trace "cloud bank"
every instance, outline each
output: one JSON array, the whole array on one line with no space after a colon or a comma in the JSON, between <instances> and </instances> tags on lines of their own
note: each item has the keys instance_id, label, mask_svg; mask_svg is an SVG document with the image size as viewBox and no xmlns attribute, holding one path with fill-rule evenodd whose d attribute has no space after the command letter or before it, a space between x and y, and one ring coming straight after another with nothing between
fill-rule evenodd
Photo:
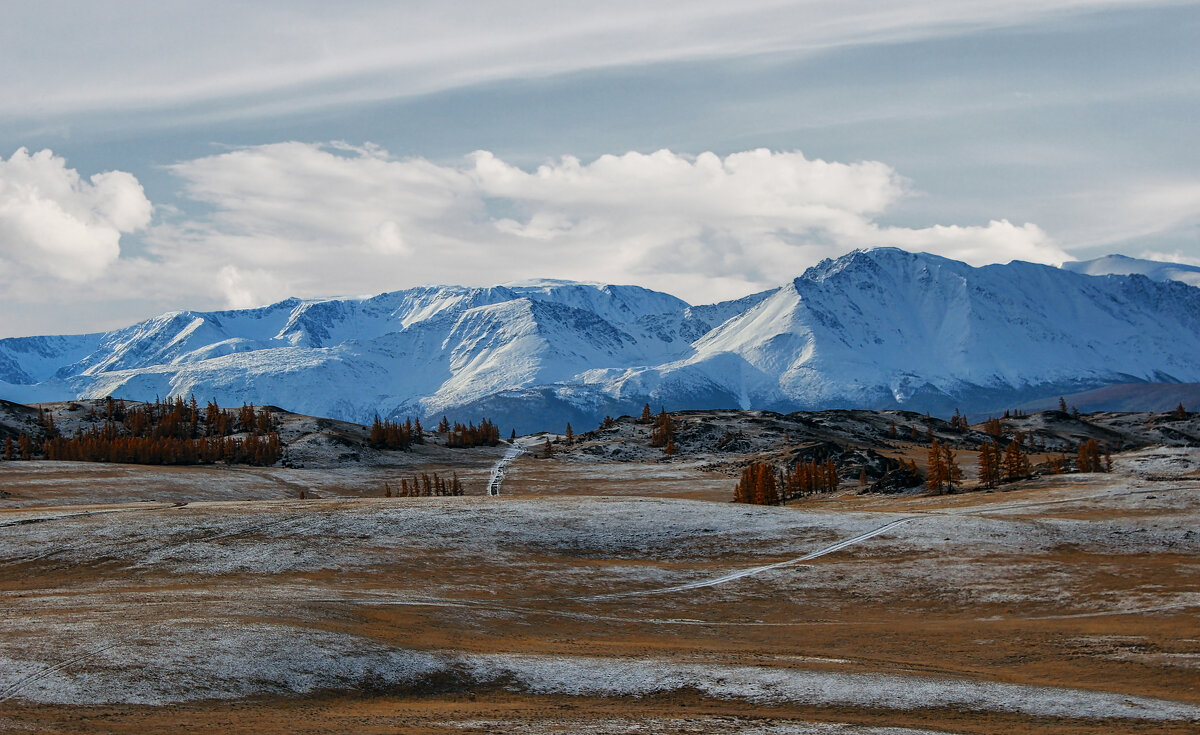
<instances>
[{"instance_id":1,"label":"cloud bank","mask_svg":"<svg viewBox=\"0 0 1200 735\"><path fill-rule=\"evenodd\" d=\"M127 173L117 171L95 174L85 181L75 170L67 168L65 160L46 150L31 154L22 147L6 161L0 156L0 275L7 282L36 277L79 283L98 277L120 256L120 235L142 229L151 222L152 207L136 178Z\"/></svg>"},{"instance_id":2,"label":"cloud bank","mask_svg":"<svg viewBox=\"0 0 1200 735\"><path fill-rule=\"evenodd\" d=\"M153 209L134 176L120 172L97 173L87 180L48 150L31 155L22 149L0 165L0 279L9 305L42 303L89 316L69 328L97 328L107 314L127 321L169 308L243 308L287 298L375 293L429 283L487 285L535 277L643 284L703 304L779 285L819 260L860 247L895 245L981 264L1019 259L1055 263L1069 258L1038 226L998 220L974 225L936 225L914 228L883 224L883 217L908 195L913 185L887 164L874 161L847 163L810 159L798 151L749 150L722 157L709 152L693 156L667 151L602 156L588 163L567 155L527 171L483 150L446 165L419 158L397 158L377 147L289 142L245 148L178 163L169 168L190 203L151 224ZM121 234L143 230L137 254L121 254ZM6 308L0 329L19 334L22 317Z\"/></svg>"},{"instance_id":3,"label":"cloud bank","mask_svg":"<svg viewBox=\"0 0 1200 735\"><path fill-rule=\"evenodd\" d=\"M397 159L378 148L290 143L248 148L176 164L171 170L183 182L186 195L212 207L213 215L182 227L162 228L154 236L156 254L165 261L187 262L186 271L199 272L219 262L229 306L242 306L289 296L381 291L426 282L489 284L532 276L641 283L673 292L694 303L734 297L783 282L817 261L861 246L896 245L981 264L1019 259L1055 263L1069 258L1038 226L998 220L975 226L894 227L877 221L910 190L910 183L881 162L843 163L809 159L800 152L746 151L721 157L712 153L688 156L668 151L606 155L587 163L568 156L528 171L480 150L455 165L440 165L421 158Z\"/></svg>"}]
</instances>

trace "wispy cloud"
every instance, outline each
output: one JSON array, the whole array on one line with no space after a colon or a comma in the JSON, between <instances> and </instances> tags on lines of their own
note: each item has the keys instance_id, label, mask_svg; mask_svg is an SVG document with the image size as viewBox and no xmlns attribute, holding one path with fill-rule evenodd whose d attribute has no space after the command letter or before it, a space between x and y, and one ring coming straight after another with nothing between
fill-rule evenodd
<instances>
[{"instance_id":1,"label":"wispy cloud","mask_svg":"<svg viewBox=\"0 0 1200 735\"><path fill-rule=\"evenodd\" d=\"M1167 232L1174 232L1178 238L1185 229L1200 227L1200 178L1185 178L1121 181L1106 188L1079 192L1063 199L1074 224L1064 233L1078 248L1099 248L1118 249ZM1191 262L1188 257L1180 255L1176 262Z\"/></svg>"},{"instance_id":2,"label":"wispy cloud","mask_svg":"<svg viewBox=\"0 0 1200 735\"><path fill-rule=\"evenodd\" d=\"M547 0L470 0L448 4L374 2L342 3L161 3L121 2L84 6L64 0L48 0L6 8L6 22L0 29L0 59L6 72L0 80L0 117L38 117L72 111L171 107L237 101L228 113L245 115L417 94L504 79L535 77L616 66L782 52L801 52L853 44L902 41L1030 22L1071 13L1173 3L1142 0L1012 0L1003 4L973 0L916 0L887 4L874 0L814 1L749 0L733 5L713 0L669 0L652 4L622 0L601 4L560 3ZM48 42L54 50L54 64L45 64Z\"/></svg>"}]
</instances>

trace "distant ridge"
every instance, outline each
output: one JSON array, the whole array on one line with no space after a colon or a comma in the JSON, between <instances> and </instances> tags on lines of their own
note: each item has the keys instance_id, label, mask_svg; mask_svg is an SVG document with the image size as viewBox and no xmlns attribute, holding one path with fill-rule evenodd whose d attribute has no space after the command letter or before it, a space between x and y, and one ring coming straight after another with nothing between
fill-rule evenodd
<instances>
[{"instance_id":1,"label":"distant ridge","mask_svg":"<svg viewBox=\"0 0 1200 735\"><path fill-rule=\"evenodd\" d=\"M941 257L882 247L824 261L776 289L719 304L696 306L648 288L540 280L487 288L431 286L360 298L286 301L256 309L214 312L171 312L112 333L0 339L0 398L24 402L116 395L136 399L192 395L226 404L269 403L302 413L365 422L375 416L474 419L484 415L522 432L573 424L583 428L607 415L639 412L645 401L657 408L757 408L784 411L827 408L904 408L946 415L956 410L984 413L1117 383L1200 383L1200 290L1173 280L1157 281L1142 275L1094 275L1023 262L977 268Z\"/></svg>"},{"instance_id":2,"label":"distant ridge","mask_svg":"<svg viewBox=\"0 0 1200 735\"><path fill-rule=\"evenodd\" d=\"M1101 411L1126 412L1169 412L1181 404L1189 411L1200 411L1200 383L1130 383L1112 385L1063 396L1067 404L1086 413ZM1058 398L1044 398L1017 407L1029 411L1045 410L1058 407Z\"/></svg>"},{"instance_id":3,"label":"distant ridge","mask_svg":"<svg viewBox=\"0 0 1200 735\"><path fill-rule=\"evenodd\" d=\"M1158 281L1174 280L1194 286L1200 286L1200 266L1196 266L1167 262L1133 258L1118 254L1113 254L1086 261L1073 261L1065 263L1060 267L1074 272L1092 275L1122 275L1141 274Z\"/></svg>"}]
</instances>

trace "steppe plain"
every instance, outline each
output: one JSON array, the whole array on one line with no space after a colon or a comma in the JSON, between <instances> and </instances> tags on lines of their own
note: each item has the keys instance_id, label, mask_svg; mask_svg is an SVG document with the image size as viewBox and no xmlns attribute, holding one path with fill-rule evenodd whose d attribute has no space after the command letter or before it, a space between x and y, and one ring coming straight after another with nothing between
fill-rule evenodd
<instances>
[{"instance_id":1,"label":"steppe plain","mask_svg":"<svg viewBox=\"0 0 1200 735\"><path fill-rule=\"evenodd\" d=\"M0 691L0 730L16 732L224 732L605 733L1195 733L1200 719L1200 449L1154 446L1116 454L1113 473L1042 476L995 490L937 496L860 494L852 481L839 493L770 508L729 503L734 480L708 457L609 456L575 449L540 457L538 436L504 470L498 497L483 494L507 446L459 451L427 445L384 462L321 462L317 447L302 468L150 467L32 461L0 463ZM415 470L458 470L471 493L464 497L381 498L383 483Z\"/></svg>"}]
</instances>

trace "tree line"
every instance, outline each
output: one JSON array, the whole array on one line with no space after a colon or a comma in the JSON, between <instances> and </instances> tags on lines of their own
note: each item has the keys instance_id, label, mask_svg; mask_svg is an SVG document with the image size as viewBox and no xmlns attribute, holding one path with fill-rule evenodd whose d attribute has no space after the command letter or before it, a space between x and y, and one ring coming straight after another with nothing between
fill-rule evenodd
<instances>
[{"instance_id":1,"label":"tree line","mask_svg":"<svg viewBox=\"0 0 1200 735\"><path fill-rule=\"evenodd\" d=\"M385 483L385 497L421 497L460 496L464 494L464 488L455 471L449 480L440 476L436 472L431 475L423 472L420 476L414 475L411 480L404 478L400 479L400 488L394 491L389 483Z\"/></svg>"},{"instance_id":2,"label":"tree line","mask_svg":"<svg viewBox=\"0 0 1200 735\"><path fill-rule=\"evenodd\" d=\"M451 426L444 416L438 430L446 433L446 446L450 448L468 448L480 446L497 446L500 442L500 431L497 425L485 418L481 420L478 426L473 423L463 424L456 422Z\"/></svg>"},{"instance_id":3,"label":"tree line","mask_svg":"<svg viewBox=\"0 0 1200 735\"><path fill-rule=\"evenodd\" d=\"M415 421L408 419L402 424L391 420L381 420L377 414L373 421L368 442L371 447L376 449L407 450L412 444L424 444L423 431L419 419Z\"/></svg>"},{"instance_id":4,"label":"tree line","mask_svg":"<svg viewBox=\"0 0 1200 735\"><path fill-rule=\"evenodd\" d=\"M832 458L823 461L816 460L794 463L790 470L778 469L769 463L753 462L744 469L734 490L734 502L764 505L774 505L797 498L822 493L836 492L840 483L839 471Z\"/></svg>"},{"instance_id":5,"label":"tree line","mask_svg":"<svg viewBox=\"0 0 1200 735\"><path fill-rule=\"evenodd\" d=\"M674 422L669 414L662 408L657 416L653 420L653 426L651 432L649 446L653 448L661 448L666 456L673 456L677 451L675 443L675 429ZM649 404L645 404L643 411L643 420L647 420L646 418L649 413Z\"/></svg>"},{"instance_id":6,"label":"tree line","mask_svg":"<svg viewBox=\"0 0 1200 735\"><path fill-rule=\"evenodd\" d=\"M46 438L40 448L47 460L181 465L222 463L270 466L282 459L283 447L270 411L247 403L237 410L223 409L213 400L202 411L194 397L187 401L179 399L129 406L125 402L108 397L98 411L92 406L84 419L99 424L86 429L80 428L70 437L62 436L49 412L40 412Z\"/></svg>"}]
</instances>

